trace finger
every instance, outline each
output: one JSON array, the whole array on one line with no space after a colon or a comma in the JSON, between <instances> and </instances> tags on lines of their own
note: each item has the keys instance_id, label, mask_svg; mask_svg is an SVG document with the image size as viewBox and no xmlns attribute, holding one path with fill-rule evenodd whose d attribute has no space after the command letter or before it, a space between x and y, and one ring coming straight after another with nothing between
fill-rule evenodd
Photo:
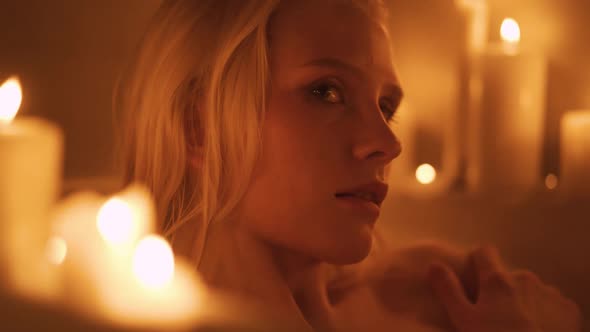
<instances>
[{"instance_id":1,"label":"finger","mask_svg":"<svg viewBox=\"0 0 590 332\"><path fill-rule=\"evenodd\" d=\"M544 284L540 278L539 277L539 276L532 272L527 270L515 270L512 274L515 280L521 284L527 284L542 285Z\"/></svg>"},{"instance_id":2,"label":"finger","mask_svg":"<svg viewBox=\"0 0 590 332\"><path fill-rule=\"evenodd\" d=\"M473 253L471 253L468 259L468 264L472 264L475 270L479 280L480 284L485 281L488 276L493 275L497 273L506 271L506 268L496 248L492 246L485 246L475 250Z\"/></svg>"},{"instance_id":3,"label":"finger","mask_svg":"<svg viewBox=\"0 0 590 332\"><path fill-rule=\"evenodd\" d=\"M463 322L466 316L471 316L467 313L471 310L471 304L467 298L463 288L457 276L447 265L436 263L431 265L429 272L429 282L435 295L441 302L447 311L449 317L456 327L458 322Z\"/></svg>"},{"instance_id":4,"label":"finger","mask_svg":"<svg viewBox=\"0 0 590 332\"><path fill-rule=\"evenodd\" d=\"M465 288L466 294L471 303L476 303L479 295L479 282L477 269L474 264L472 260L467 259L464 265L464 269L463 269L461 281Z\"/></svg>"},{"instance_id":5,"label":"finger","mask_svg":"<svg viewBox=\"0 0 590 332\"><path fill-rule=\"evenodd\" d=\"M542 283L538 276L531 272L526 270L517 270L512 273L512 276L517 286L517 290L522 296L521 298L526 302L527 302L530 307L534 307L538 299L537 299L539 290L542 285Z\"/></svg>"}]
</instances>

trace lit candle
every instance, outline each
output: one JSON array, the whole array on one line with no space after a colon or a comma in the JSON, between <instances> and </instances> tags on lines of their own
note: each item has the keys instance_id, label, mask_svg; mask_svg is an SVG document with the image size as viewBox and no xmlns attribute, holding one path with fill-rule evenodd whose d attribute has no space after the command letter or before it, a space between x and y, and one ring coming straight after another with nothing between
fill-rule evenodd
<instances>
[{"instance_id":1,"label":"lit candle","mask_svg":"<svg viewBox=\"0 0 590 332\"><path fill-rule=\"evenodd\" d=\"M424 185L428 185L433 183L436 179L436 171L434 167L429 164L424 164L420 166L419 166L416 171L416 178L419 183Z\"/></svg>"},{"instance_id":2,"label":"lit candle","mask_svg":"<svg viewBox=\"0 0 590 332\"><path fill-rule=\"evenodd\" d=\"M560 189L572 196L585 197L590 197L590 110L585 111L572 111L565 113L562 119L561 126L561 174Z\"/></svg>"},{"instance_id":3,"label":"lit candle","mask_svg":"<svg viewBox=\"0 0 590 332\"><path fill-rule=\"evenodd\" d=\"M453 177L449 176L449 173L441 172L432 165L428 163L424 163L414 168L411 174L399 174L394 179L396 186L400 189L395 193L403 196L407 196L419 199L426 199L438 196L447 193L454 179Z\"/></svg>"},{"instance_id":4,"label":"lit candle","mask_svg":"<svg viewBox=\"0 0 590 332\"><path fill-rule=\"evenodd\" d=\"M101 207L96 217L96 227L104 241L110 249L118 251L118 253L125 253L130 254L139 239L146 234L151 233L155 231L155 210L151 195L145 187L136 184L128 187L111 198Z\"/></svg>"},{"instance_id":5,"label":"lit candle","mask_svg":"<svg viewBox=\"0 0 590 332\"><path fill-rule=\"evenodd\" d=\"M554 190L558 187L559 183L559 179L558 178L555 174L551 173L545 177L545 185L548 190Z\"/></svg>"},{"instance_id":6,"label":"lit candle","mask_svg":"<svg viewBox=\"0 0 590 332\"><path fill-rule=\"evenodd\" d=\"M71 195L59 202L54 212L53 239L60 239L64 248L63 260L54 241L49 256L50 260L58 263L60 268L61 286L60 301L74 310L85 314L92 315L101 314L98 305L100 301L100 293L97 285L104 274L108 273L109 263L106 247L97 230L96 217L105 200L101 195L91 192L79 192Z\"/></svg>"},{"instance_id":7,"label":"lit candle","mask_svg":"<svg viewBox=\"0 0 590 332\"><path fill-rule=\"evenodd\" d=\"M0 285L10 291L23 295L36 297L48 295L52 291L46 278L49 266L46 257L46 248L50 232L49 214L59 192L62 159L63 137L59 127L43 119L31 117L15 117L21 104L22 96L20 82L15 78L10 78L0 86L0 241Z\"/></svg>"},{"instance_id":8,"label":"lit candle","mask_svg":"<svg viewBox=\"0 0 590 332\"><path fill-rule=\"evenodd\" d=\"M467 158L467 183L469 188L476 191L524 193L537 186L541 179L542 133L544 120L546 85L546 61L542 55L529 51L523 50L520 44L520 30L517 22L511 19L505 19L500 30L502 39L501 43L489 45L483 53L475 59L475 66L470 85L472 103L469 115Z\"/></svg>"},{"instance_id":9,"label":"lit candle","mask_svg":"<svg viewBox=\"0 0 590 332\"><path fill-rule=\"evenodd\" d=\"M165 330L187 330L195 326L199 318L198 314L201 303L205 298L205 289L199 281L196 275L195 270L183 261L175 261L174 255L168 242L160 236L154 235L147 235L138 242L133 254L131 264L126 267L125 292L118 291L112 287L108 289L108 314L110 318L125 326L140 328L159 328Z\"/></svg>"},{"instance_id":10,"label":"lit candle","mask_svg":"<svg viewBox=\"0 0 590 332\"><path fill-rule=\"evenodd\" d=\"M455 0L455 2L459 8L466 12L467 18L467 25L468 45L467 49L470 54L478 54L485 50L487 40L489 13L488 5L486 0Z\"/></svg>"},{"instance_id":11,"label":"lit candle","mask_svg":"<svg viewBox=\"0 0 590 332\"><path fill-rule=\"evenodd\" d=\"M71 308L90 316L96 316L124 326L169 330L186 329L195 324L200 301L205 292L198 280L193 269L183 262L175 262L171 247L162 237L152 234L155 230L155 214L153 201L148 191L143 186L133 185L107 199L94 193L77 193L62 201L56 213L56 241L53 260L62 261L64 300ZM59 249L65 245L68 250Z\"/></svg>"},{"instance_id":12,"label":"lit candle","mask_svg":"<svg viewBox=\"0 0 590 332\"><path fill-rule=\"evenodd\" d=\"M55 236L64 240L67 250L63 264L63 288L65 301L73 307L90 314L96 309L98 303L108 307L108 289L113 289L117 292L125 292L125 286L121 285L128 277L127 272L135 245L140 238L154 231L153 204L148 192L140 186L134 185L108 199L94 193L84 192L74 194L62 201L55 212Z\"/></svg>"}]
</instances>

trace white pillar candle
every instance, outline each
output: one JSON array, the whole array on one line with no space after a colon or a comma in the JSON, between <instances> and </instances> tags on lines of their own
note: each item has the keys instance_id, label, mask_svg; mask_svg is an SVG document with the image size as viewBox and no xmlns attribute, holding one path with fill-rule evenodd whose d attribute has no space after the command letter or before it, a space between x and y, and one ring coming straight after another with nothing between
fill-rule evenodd
<instances>
[{"instance_id":1,"label":"white pillar candle","mask_svg":"<svg viewBox=\"0 0 590 332\"><path fill-rule=\"evenodd\" d=\"M50 232L49 213L59 193L59 189L62 161L63 137L59 127L40 118L26 117L15 117L22 99L20 84L16 78L10 78L0 88L0 271L0 284L8 290L22 295L39 296L41 292L48 291L47 282L44 278L47 274L46 248Z\"/></svg>"},{"instance_id":2,"label":"white pillar candle","mask_svg":"<svg viewBox=\"0 0 590 332\"><path fill-rule=\"evenodd\" d=\"M485 50L488 32L489 10L487 0L455 0L455 2L459 8L463 10L467 16L467 30L468 42L467 49L470 54L478 54Z\"/></svg>"},{"instance_id":3,"label":"white pillar candle","mask_svg":"<svg viewBox=\"0 0 590 332\"><path fill-rule=\"evenodd\" d=\"M274 319L269 321L256 302L248 302L223 292L209 290L199 277L193 264L175 257L169 243L159 235L154 234L154 216L153 203L147 191L140 186L132 186L108 199L92 192L78 192L61 201L54 213L55 225L53 260L62 267L64 292L62 299L74 310L82 313L94 320L107 321L111 324L131 330L189 331L201 326L228 327L242 327L246 330L274 330Z\"/></svg>"},{"instance_id":4,"label":"white pillar candle","mask_svg":"<svg viewBox=\"0 0 590 332\"><path fill-rule=\"evenodd\" d=\"M176 262L171 248L167 241L161 237L153 234L145 237L138 242L133 254L132 263L126 267L125 292L111 288L107 289L109 317L123 325L132 328L156 328L164 330L188 330L196 325L200 306L206 295L206 289L200 282L193 267L181 260Z\"/></svg>"},{"instance_id":5,"label":"white pillar candle","mask_svg":"<svg viewBox=\"0 0 590 332\"><path fill-rule=\"evenodd\" d=\"M571 111L564 114L561 123L561 170L560 189L572 196L583 197L590 197L590 110L584 111Z\"/></svg>"},{"instance_id":6,"label":"white pillar candle","mask_svg":"<svg viewBox=\"0 0 590 332\"><path fill-rule=\"evenodd\" d=\"M161 237L153 234L155 216L154 205L148 191L141 186L133 185L106 200L99 195L91 193L76 193L62 202L56 212L56 236L65 240L67 247L67 253L63 263L64 301L74 310L131 328L159 328L163 330L187 330L196 323L198 306L205 291L192 269L183 262L176 262L170 245Z\"/></svg>"},{"instance_id":7,"label":"white pillar candle","mask_svg":"<svg viewBox=\"0 0 590 332\"><path fill-rule=\"evenodd\" d=\"M503 40L502 44L493 44L486 48L485 52L475 58L475 67L470 86L472 102L470 111L467 160L467 184L470 189L476 191L504 193L526 192L534 188L540 181L546 87L546 61L542 55L531 51L523 50L520 46L520 29L514 20L508 19L502 24L501 35Z\"/></svg>"},{"instance_id":8,"label":"white pillar candle","mask_svg":"<svg viewBox=\"0 0 590 332\"><path fill-rule=\"evenodd\" d=\"M128 271L136 243L142 237L154 231L154 214L153 203L149 194L143 187L134 185L108 199L94 193L84 192L76 193L61 202L55 213L55 236L64 239L67 247L67 254L63 263L63 300L75 309L91 314L99 312L104 314L108 311L110 291L121 294L127 291L125 281L129 278Z\"/></svg>"},{"instance_id":9,"label":"white pillar candle","mask_svg":"<svg viewBox=\"0 0 590 332\"><path fill-rule=\"evenodd\" d=\"M60 201L54 211L53 238L63 240L64 257L57 260L60 268L61 287L59 301L67 307L84 314L93 315L100 315L100 295L97 285L103 273L109 273L107 267L109 263L105 247L96 228L96 215L106 199L100 195L92 192L77 192Z\"/></svg>"}]
</instances>

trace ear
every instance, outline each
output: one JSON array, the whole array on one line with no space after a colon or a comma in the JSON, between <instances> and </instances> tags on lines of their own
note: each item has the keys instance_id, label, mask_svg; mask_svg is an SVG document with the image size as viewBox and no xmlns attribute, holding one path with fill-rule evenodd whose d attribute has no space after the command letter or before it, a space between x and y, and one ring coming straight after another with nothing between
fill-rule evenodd
<instances>
[{"instance_id":1,"label":"ear","mask_svg":"<svg viewBox=\"0 0 590 332\"><path fill-rule=\"evenodd\" d=\"M203 164L203 159L204 151L203 147L199 146L192 146L194 147L189 147L188 152L188 161L190 166L195 169L199 169L202 168Z\"/></svg>"}]
</instances>

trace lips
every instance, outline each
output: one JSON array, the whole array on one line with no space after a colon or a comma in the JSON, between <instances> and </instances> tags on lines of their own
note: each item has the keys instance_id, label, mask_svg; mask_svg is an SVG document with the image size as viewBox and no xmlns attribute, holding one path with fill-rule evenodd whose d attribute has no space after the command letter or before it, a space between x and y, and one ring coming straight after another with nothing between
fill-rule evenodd
<instances>
[{"instance_id":1,"label":"lips","mask_svg":"<svg viewBox=\"0 0 590 332\"><path fill-rule=\"evenodd\" d=\"M388 189L388 185L382 182L375 181L338 192L335 195L336 198L356 198L370 202L371 202L380 207L385 198L387 194Z\"/></svg>"}]
</instances>

